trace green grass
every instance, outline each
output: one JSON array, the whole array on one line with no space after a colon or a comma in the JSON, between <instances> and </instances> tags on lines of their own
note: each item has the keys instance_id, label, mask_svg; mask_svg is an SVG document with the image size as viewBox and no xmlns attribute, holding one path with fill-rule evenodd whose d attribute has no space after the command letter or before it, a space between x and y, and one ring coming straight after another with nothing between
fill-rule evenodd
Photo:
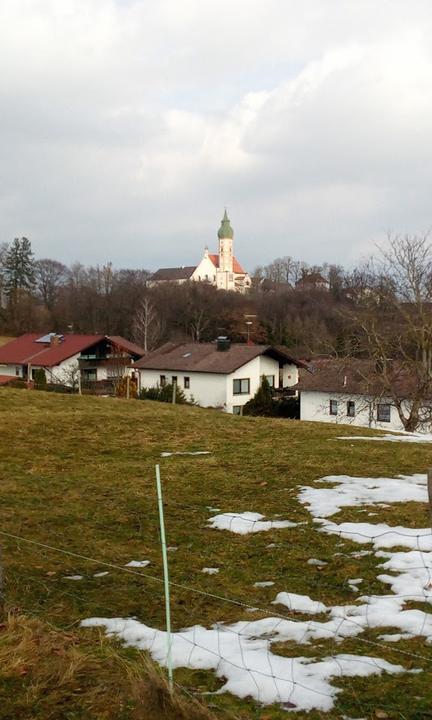
<instances>
[{"instance_id":1,"label":"green grass","mask_svg":"<svg viewBox=\"0 0 432 720\"><path fill-rule=\"evenodd\" d=\"M345 582L348 577L363 577L362 592L386 593L389 588L376 580L378 559L371 555L357 560L334 553L362 549L357 544L318 532L307 511L297 500L298 487L330 474L386 476L425 471L432 463L432 451L428 445L337 441L337 435L359 434L355 427L259 418L242 418L190 407L104 398L58 396L53 394L0 389L0 529L122 567L132 559L150 559L152 564L141 572L162 578L162 569L154 474L155 463L160 463L164 489L167 541L179 550L169 554L171 581L264 608L271 614L285 609L269 605L278 591L305 593L328 604L352 603L354 596ZM89 639L95 631L78 629L79 620L91 616L136 616L150 626L164 627L162 584L114 569L106 577L92 577L105 567L5 538L3 542L7 606ZM336 651L379 656L408 668L424 667L423 674L334 681L343 690L332 713L295 713L294 718L372 717L376 709L385 710L390 718L424 718L431 700L429 662L398 654L398 648L432 658L431 648L418 638L381 649L365 644L362 639L376 640L382 628L337 645ZM230 604L173 587L172 608L174 630L191 625L262 617ZM205 522L210 516L207 505L230 512L254 511L306 523L293 529L239 536L209 529ZM208 697L214 711L222 717L227 710L239 718L287 718L286 712L276 707L264 707L226 695ZM401 502L381 511L371 520L422 527L429 523L426 505ZM198 694L221 686L212 672L176 670L176 680ZM277 645L278 653L320 657L336 652L331 641L307 646ZM210 450L209 456L159 458L161 451ZM361 508L351 508L331 518L335 520L364 520ZM312 556L329 562L321 571L305 562ZM200 571L205 566L220 567L219 575L207 576ZM253 588L256 580L274 580L274 587ZM63 580L65 575L84 574L81 582ZM48 720L47 710L34 716Z\"/></svg>"}]
</instances>

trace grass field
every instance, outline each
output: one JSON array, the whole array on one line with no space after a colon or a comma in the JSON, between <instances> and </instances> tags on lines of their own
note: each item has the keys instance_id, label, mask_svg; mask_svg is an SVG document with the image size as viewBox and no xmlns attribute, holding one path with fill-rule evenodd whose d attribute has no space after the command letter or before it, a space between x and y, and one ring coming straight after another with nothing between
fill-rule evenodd
<instances>
[{"instance_id":1,"label":"grass field","mask_svg":"<svg viewBox=\"0 0 432 720\"><path fill-rule=\"evenodd\" d=\"M14 664L10 659L10 632L18 633L6 623L0 636L0 697L13 697L23 718L163 718L148 704L147 715L138 699L122 702L114 677L134 677L144 658L112 641L101 640L101 631L79 628L80 620L93 616L112 617L134 616L153 627L164 628L163 587L160 582L104 566L103 562L124 567L131 560L149 559L151 563L142 573L162 578L162 568L154 475L154 464L160 462L164 491L168 545L178 547L170 556L171 582L263 608L269 616L283 609L270 604L278 591L306 594L329 605L354 602L346 580L361 575L368 593L383 593L383 585L376 578L378 561L374 554L360 559L339 555L340 539L317 532L308 512L297 500L298 485L311 484L323 475L344 474L375 477L424 472L432 462L432 446L400 443L341 442L337 435L360 434L356 428L292 421L228 416L214 411L156 403L72 396L4 389L0 391L0 428L1 530L100 561L92 562L5 537L2 543L7 608L26 616L20 627L39 627L38 632L59 632L58 638L71 637L87 658L93 679L100 676L106 699L103 712L80 675L71 675L65 688L67 707L55 680L38 683L28 658ZM364 639L376 642L382 627L337 645L330 640L311 645L279 644L272 652L323 658L336 652L375 655L408 668L422 668L422 673L336 680L334 684L343 689L332 712L295 712L294 718L388 717L415 720L432 716L430 671L432 651L421 637L378 648L365 646ZM278 705L262 707L229 694L202 695L222 684L211 671L176 669L174 679L196 697L203 698L217 717L274 719L288 716ZM172 590L173 629L263 617L262 611L252 614L236 605L174 586ZM228 512L256 511L270 518L279 515L299 523L297 527L241 536L208 528L209 506ZM426 504L402 503L379 509L379 522L424 528L429 522ZM159 457L163 451L210 451L210 455ZM337 514L336 521L359 520L358 508L348 508ZM38 687L44 698L35 714L27 706ZM0 719L13 718L10 701L0 703ZM329 563L319 570L305 561L313 556ZM218 575L202 574L202 567L220 567ZM274 581L273 587L253 587L261 579ZM344 548L359 550L359 546L346 539ZM184 717L179 709L167 717ZM82 574L81 581L64 580ZM116 657L107 661L111 647ZM59 638L60 654L66 652ZM104 570L108 575L93 577Z\"/></svg>"}]
</instances>

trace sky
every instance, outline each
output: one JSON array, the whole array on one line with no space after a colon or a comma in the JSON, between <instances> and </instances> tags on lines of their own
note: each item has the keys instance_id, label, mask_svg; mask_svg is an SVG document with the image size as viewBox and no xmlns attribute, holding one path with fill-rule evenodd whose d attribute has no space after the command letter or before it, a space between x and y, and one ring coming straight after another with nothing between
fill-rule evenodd
<instances>
[{"instance_id":1,"label":"sky","mask_svg":"<svg viewBox=\"0 0 432 720\"><path fill-rule=\"evenodd\" d=\"M154 268L199 263L205 246L217 249L217 232L225 205L232 221L236 255L248 270L284 254L315 264L327 262L351 266L369 254L389 233L425 233L432 227L432 5L428 0L207 0L1 0L0 11L0 244L24 235L31 240L36 256L89 264L112 262L114 266Z\"/></svg>"}]
</instances>

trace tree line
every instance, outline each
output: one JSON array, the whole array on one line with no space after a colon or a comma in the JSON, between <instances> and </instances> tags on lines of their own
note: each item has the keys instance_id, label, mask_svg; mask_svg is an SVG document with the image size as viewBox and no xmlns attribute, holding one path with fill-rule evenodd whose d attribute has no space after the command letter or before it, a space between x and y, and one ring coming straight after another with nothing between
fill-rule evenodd
<instances>
[{"instance_id":1,"label":"tree line","mask_svg":"<svg viewBox=\"0 0 432 720\"><path fill-rule=\"evenodd\" d=\"M207 283L163 284L152 286L150 272L145 269L115 268L110 264L91 266L75 263L68 267L55 259L35 257L30 241L26 238L17 238L0 247L0 335L18 335L25 332L48 331L123 335L150 350L167 341L210 341L219 335L228 335L233 341L244 342L248 334L254 342L284 345L302 357L331 353L362 356L366 351L365 316L387 323L391 337L403 326L402 317L394 311L395 302L401 300L400 290L401 280L389 265L394 264L395 247L389 239L390 252L349 271L337 265L311 266L288 257L277 258L267 265L255 269L251 291L245 295L217 290ZM320 273L328 282L328 289L311 286L299 291L294 284L312 273ZM393 238L398 247L420 244L427 256L415 261L425 263L430 252L428 238Z\"/></svg>"}]
</instances>

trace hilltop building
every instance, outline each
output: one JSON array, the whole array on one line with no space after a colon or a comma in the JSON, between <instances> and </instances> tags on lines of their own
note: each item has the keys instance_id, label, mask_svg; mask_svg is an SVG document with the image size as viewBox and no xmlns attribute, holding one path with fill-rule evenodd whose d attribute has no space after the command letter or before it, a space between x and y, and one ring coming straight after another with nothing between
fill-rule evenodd
<instances>
[{"instance_id":1,"label":"hilltop building","mask_svg":"<svg viewBox=\"0 0 432 720\"><path fill-rule=\"evenodd\" d=\"M169 282L179 284L190 281L208 283L216 287L217 289L244 292L250 288L251 284L250 276L242 267L233 252L233 240L234 234L226 210L217 234L219 243L218 254L210 253L206 246L203 257L198 265L172 268L162 268L157 270L150 279L150 284L154 285Z\"/></svg>"}]
</instances>

